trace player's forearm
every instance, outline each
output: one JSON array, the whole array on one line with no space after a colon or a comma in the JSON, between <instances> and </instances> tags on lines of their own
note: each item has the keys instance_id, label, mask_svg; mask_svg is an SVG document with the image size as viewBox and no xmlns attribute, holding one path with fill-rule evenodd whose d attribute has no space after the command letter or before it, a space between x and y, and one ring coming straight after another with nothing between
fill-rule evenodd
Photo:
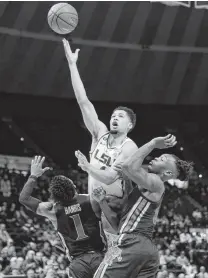
<instances>
[{"instance_id":1,"label":"player's forearm","mask_svg":"<svg viewBox=\"0 0 208 278\"><path fill-rule=\"evenodd\" d=\"M27 181L22 190L19 197L19 202L34 212L36 212L37 209L39 204L41 201L31 196L34 188L36 186L37 182L37 178L33 177L29 177L28 181Z\"/></svg>"},{"instance_id":2,"label":"player's forearm","mask_svg":"<svg viewBox=\"0 0 208 278\"><path fill-rule=\"evenodd\" d=\"M109 185L113 183L117 178L117 173L109 170L108 169L104 170L101 170L96 168L90 164L89 163L87 171L89 175L93 177L95 179L107 185Z\"/></svg>"},{"instance_id":3,"label":"player's forearm","mask_svg":"<svg viewBox=\"0 0 208 278\"><path fill-rule=\"evenodd\" d=\"M71 75L72 84L75 94L77 101L80 104L88 100L84 86L82 81L76 64L71 64L73 65L69 65L69 67Z\"/></svg>"},{"instance_id":4,"label":"player's forearm","mask_svg":"<svg viewBox=\"0 0 208 278\"><path fill-rule=\"evenodd\" d=\"M137 170L141 167L146 156L150 154L154 149L154 143L151 139L151 141L144 145L140 148L131 156L124 162L123 167L123 172L127 174L127 171L128 169Z\"/></svg>"},{"instance_id":5,"label":"player's forearm","mask_svg":"<svg viewBox=\"0 0 208 278\"><path fill-rule=\"evenodd\" d=\"M106 200L104 199L102 200L101 200L99 204L101 209L105 216L108 221L114 230L117 231L118 229L118 224L119 224L118 220L117 215L109 206Z\"/></svg>"}]
</instances>

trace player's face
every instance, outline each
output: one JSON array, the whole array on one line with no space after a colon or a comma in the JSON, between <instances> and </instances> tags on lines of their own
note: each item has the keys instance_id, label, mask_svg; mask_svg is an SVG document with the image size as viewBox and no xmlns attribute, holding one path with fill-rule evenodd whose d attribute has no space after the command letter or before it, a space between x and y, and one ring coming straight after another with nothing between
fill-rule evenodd
<instances>
[{"instance_id":1,"label":"player's face","mask_svg":"<svg viewBox=\"0 0 208 278\"><path fill-rule=\"evenodd\" d=\"M117 133L128 133L132 126L132 124L128 115L125 110L117 110L115 111L114 111L111 117L110 124L110 128L111 132L116 134Z\"/></svg>"},{"instance_id":2,"label":"player's face","mask_svg":"<svg viewBox=\"0 0 208 278\"><path fill-rule=\"evenodd\" d=\"M163 155L157 158L155 158L149 163L148 170L153 173L161 173L165 171L168 171L172 173L172 177L170 178L176 178L177 176L177 170L174 157L168 154L163 154Z\"/></svg>"}]
</instances>

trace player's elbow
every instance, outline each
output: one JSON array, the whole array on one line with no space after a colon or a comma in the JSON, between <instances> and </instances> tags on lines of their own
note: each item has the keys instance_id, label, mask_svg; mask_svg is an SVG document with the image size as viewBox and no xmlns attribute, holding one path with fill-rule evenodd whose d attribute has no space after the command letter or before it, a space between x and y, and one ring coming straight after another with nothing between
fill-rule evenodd
<instances>
[{"instance_id":1,"label":"player's elbow","mask_svg":"<svg viewBox=\"0 0 208 278\"><path fill-rule=\"evenodd\" d=\"M23 205L25 205L26 199L24 195L22 194L20 194L19 198L19 202Z\"/></svg>"},{"instance_id":2,"label":"player's elbow","mask_svg":"<svg viewBox=\"0 0 208 278\"><path fill-rule=\"evenodd\" d=\"M111 185L115 180L115 178L109 177L105 178L104 184L105 183L107 185Z\"/></svg>"},{"instance_id":3,"label":"player's elbow","mask_svg":"<svg viewBox=\"0 0 208 278\"><path fill-rule=\"evenodd\" d=\"M19 198L19 202L22 204L24 204L24 199L22 195L20 194Z\"/></svg>"}]
</instances>

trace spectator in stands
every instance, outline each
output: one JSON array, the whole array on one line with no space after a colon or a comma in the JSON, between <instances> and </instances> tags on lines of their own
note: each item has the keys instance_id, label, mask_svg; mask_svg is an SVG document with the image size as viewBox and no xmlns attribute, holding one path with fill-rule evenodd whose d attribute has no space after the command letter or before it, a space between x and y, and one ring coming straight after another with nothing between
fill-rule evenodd
<instances>
[{"instance_id":1,"label":"spectator in stands","mask_svg":"<svg viewBox=\"0 0 208 278\"><path fill-rule=\"evenodd\" d=\"M199 278L208 278L208 273L206 271L204 266L202 266L201 265L200 270L197 276Z\"/></svg>"},{"instance_id":2,"label":"spectator in stands","mask_svg":"<svg viewBox=\"0 0 208 278\"><path fill-rule=\"evenodd\" d=\"M192 272L193 268L189 261L185 262L185 263L182 268L185 272L185 273L189 278Z\"/></svg>"},{"instance_id":3,"label":"spectator in stands","mask_svg":"<svg viewBox=\"0 0 208 278\"><path fill-rule=\"evenodd\" d=\"M175 274L172 272L171 272L168 274L168 278L176 278Z\"/></svg>"},{"instance_id":4,"label":"spectator in stands","mask_svg":"<svg viewBox=\"0 0 208 278\"><path fill-rule=\"evenodd\" d=\"M188 258L185 256L185 252L183 251L182 251L176 260L176 263L181 266L183 266L181 267L185 266L189 264Z\"/></svg>"},{"instance_id":5,"label":"spectator in stands","mask_svg":"<svg viewBox=\"0 0 208 278\"><path fill-rule=\"evenodd\" d=\"M180 273L178 276L178 278L185 278L185 274L184 273Z\"/></svg>"},{"instance_id":6,"label":"spectator in stands","mask_svg":"<svg viewBox=\"0 0 208 278\"><path fill-rule=\"evenodd\" d=\"M166 278L168 275L167 267L168 266L165 265L161 266L161 267L158 273L157 274L157 278Z\"/></svg>"},{"instance_id":7,"label":"spectator in stands","mask_svg":"<svg viewBox=\"0 0 208 278\"><path fill-rule=\"evenodd\" d=\"M169 249L166 249L165 252L165 257L164 255L166 263L168 267L174 267L176 262L176 257L173 255L171 253Z\"/></svg>"},{"instance_id":8,"label":"spectator in stands","mask_svg":"<svg viewBox=\"0 0 208 278\"><path fill-rule=\"evenodd\" d=\"M7 223L11 224L8 226L12 227L17 220L16 205L15 203L12 203L10 207L7 211Z\"/></svg>"},{"instance_id":9,"label":"spectator in stands","mask_svg":"<svg viewBox=\"0 0 208 278\"><path fill-rule=\"evenodd\" d=\"M7 174L5 174L1 180L0 183L0 190L2 193L4 197L10 197L11 195L11 183L9 179Z\"/></svg>"},{"instance_id":10,"label":"spectator in stands","mask_svg":"<svg viewBox=\"0 0 208 278\"><path fill-rule=\"evenodd\" d=\"M50 257L51 255L52 250L52 246L51 246L50 242L46 241L45 243L44 241L44 245L41 251L46 257Z\"/></svg>"},{"instance_id":11,"label":"spectator in stands","mask_svg":"<svg viewBox=\"0 0 208 278\"><path fill-rule=\"evenodd\" d=\"M166 259L165 261L164 251L163 250L159 250L159 251L160 265L163 266L161 265L166 265Z\"/></svg>"},{"instance_id":12,"label":"spectator in stands","mask_svg":"<svg viewBox=\"0 0 208 278\"><path fill-rule=\"evenodd\" d=\"M3 272L5 276L6 275L11 275L13 270L16 269L17 269L17 257L12 257L10 260L10 261L9 265L5 268Z\"/></svg>"},{"instance_id":13,"label":"spectator in stands","mask_svg":"<svg viewBox=\"0 0 208 278\"><path fill-rule=\"evenodd\" d=\"M26 256L26 255L29 250L33 250L35 253L37 251L37 247L36 243L32 242L29 242L23 249L23 255Z\"/></svg>"},{"instance_id":14,"label":"spectator in stands","mask_svg":"<svg viewBox=\"0 0 208 278\"><path fill-rule=\"evenodd\" d=\"M11 240L11 238L8 233L6 229L6 225L4 224L0 224L0 240L4 243L2 244L7 245L9 240Z\"/></svg>"},{"instance_id":15,"label":"spectator in stands","mask_svg":"<svg viewBox=\"0 0 208 278\"><path fill-rule=\"evenodd\" d=\"M24 274L24 258L22 257L17 257L16 266L18 271L20 275L23 274Z\"/></svg>"},{"instance_id":16,"label":"spectator in stands","mask_svg":"<svg viewBox=\"0 0 208 278\"><path fill-rule=\"evenodd\" d=\"M34 269L30 268L26 271L27 277L28 278L35 278L36 277Z\"/></svg>"},{"instance_id":17,"label":"spectator in stands","mask_svg":"<svg viewBox=\"0 0 208 278\"><path fill-rule=\"evenodd\" d=\"M37 267L39 267L43 268L43 253L41 252L37 252L35 255L35 260Z\"/></svg>"},{"instance_id":18,"label":"spectator in stands","mask_svg":"<svg viewBox=\"0 0 208 278\"><path fill-rule=\"evenodd\" d=\"M197 274L197 266L196 265L192 265L192 269L187 278L191 277L189 278L195 278Z\"/></svg>"},{"instance_id":19,"label":"spectator in stands","mask_svg":"<svg viewBox=\"0 0 208 278\"><path fill-rule=\"evenodd\" d=\"M200 210L197 208L197 209L193 211L192 216L194 218L196 222L200 222L202 218L202 214Z\"/></svg>"},{"instance_id":20,"label":"spectator in stands","mask_svg":"<svg viewBox=\"0 0 208 278\"><path fill-rule=\"evenodd\" d=\"M14 257L16 256L16 252L13 240L11 239L9 239L6 246L2 249L1 254L7 257L8 258Z\"/></svg>"},{"instance_id":21,"label":"spectator in stands","mask_svg":"<svg viewBox=\"0 0 208 278\"><path fill-rule=\"evenodd\" d=\"M193 226L192 225L191 221L188 215L186 215L184 221L185 226L189 227Z\"/></svg>"},{"instance_id":22,"label":"spectator in stands","mask_svg":"<svg viewBox=\"0 0 208 278\"><path fill-rule=\"evenodd\" d=\"M35 253L33 250L29 250L27 253L26 257L25 258L24 264L24 268L27 272L28 269L34 269L36 268Z\"/></svg>"},{"instance_id":23,"label":"spectator in stands","mask_svg":"<svg viewBox=\"0 0 208 278\"><path fill-rule=\"evenodd\" d=\"M7 202L3 202L2 206L0 208L0 218L1 222L6 223L7 215L7 206L8 208Z\"/></svg>"}]
</instances>

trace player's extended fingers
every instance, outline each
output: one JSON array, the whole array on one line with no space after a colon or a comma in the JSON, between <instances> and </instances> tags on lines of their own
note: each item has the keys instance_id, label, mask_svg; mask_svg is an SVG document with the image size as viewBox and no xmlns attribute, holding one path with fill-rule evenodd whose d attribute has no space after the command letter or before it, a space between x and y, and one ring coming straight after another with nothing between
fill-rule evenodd
<instances>
[{"instance_id":1,"label":"player's extended fingers","mask_svg":"<svg viewBox=\"0 0 208 278\"><path fill-rule=\"evenodd\" d=\"M169 136L171 137L165 138L165 142L168 143L172 141L174 137L173 135Z\"/></svg>"},{"instance_id":2,"label":"player's extended fingers","mask_svg":"<svg viewBox=\"0 0 208 278\"><path fill-rule=\"evenodd\" d=\"M40 164L41 160L41 156L38 156L37 160L37 164Z\"/></svg>"},{"instance_id":3,"label":"player's extended fingers","mask_svg":"<svg viewBox=\"0 0 208 278\"><path fill-rule=\"evenodd\" d=\"M172 136L164 141L169 143L174 140L175 140L176 137L174 135L170 135Z\"/></svg>"},{"instance_id":4,"label":"player's extended fingers","mask_svg":"<svg viewBox=\"0 0 208 278\"><path fill-rule=\"evenodd\" d=\"M175 143L168 144L167 143L166 148L170 148L174 147L177 143L177 141L173 142Z\"/></svg>"},{"instance_id":5,"label":"player's extended fingers","mask_svg":"<svg viewBox=\"0 0 208 278\"><path fill-rule=\"evenodd\" d=\"M176 139L176 137L174 136L171 138L172 139L168 141L167 144L172 145L175 143Z\"/></svg>"},{"instance_id":6,"label":"player's extended fingers","mask_svg":"<svg viewBox=\"0 0 208 278\"><path fill-rule=\"evenodd\" d=\"M173 135L169 134L163 138L166 140L168 139Z\"/></svg>"},{"instance_id":7,"label":"player's extended fingers","mask_svg":"<svg viewBox=\"0 0 208 278\"><path fill-rule=\"evenodd\" d=\"M40 159L40 165L42 166L45 160L45 157L42 157L41 161Z\"/></svg>"},{"instance_id":8,"label":"player's extended fingers","mask_svg":"<svg viewBox=\"0 0 208 278\"><path fill-rule=\"evenodd\" d=\"M32 166L34 163L34 159L32 159L31 164Z\"/></svg>"},{"instance_id":9,"label":"player's extended fingers","mask_svg":"<svg viewBox=\"0 0 208 278\"><path fill-rule=\"evenodd\" d=\"M79 149L78 151L78 155L81 157L85 157L85 156Z\"/></svg>"},{"instance_id":10,"label":"player's extended fingers","mask_svg":"<svg viewBox=\"0 0 208 278\"><path fill-rule=\"evenodd\" d=\"M35 156L34 160L34 164L37 164L38 156Z\"/></svg>"},{"instance_id":11,"label":"player's extended fingers","mask_svg":"<svg viewBox=\"0 0 208 278\"><path fill-rule=\"evenodd\" d=\"M68 54L72 54L72 52L69 42L64 38L63 40L66 51L70 53Z\"/></svg>"}]
</instances>

